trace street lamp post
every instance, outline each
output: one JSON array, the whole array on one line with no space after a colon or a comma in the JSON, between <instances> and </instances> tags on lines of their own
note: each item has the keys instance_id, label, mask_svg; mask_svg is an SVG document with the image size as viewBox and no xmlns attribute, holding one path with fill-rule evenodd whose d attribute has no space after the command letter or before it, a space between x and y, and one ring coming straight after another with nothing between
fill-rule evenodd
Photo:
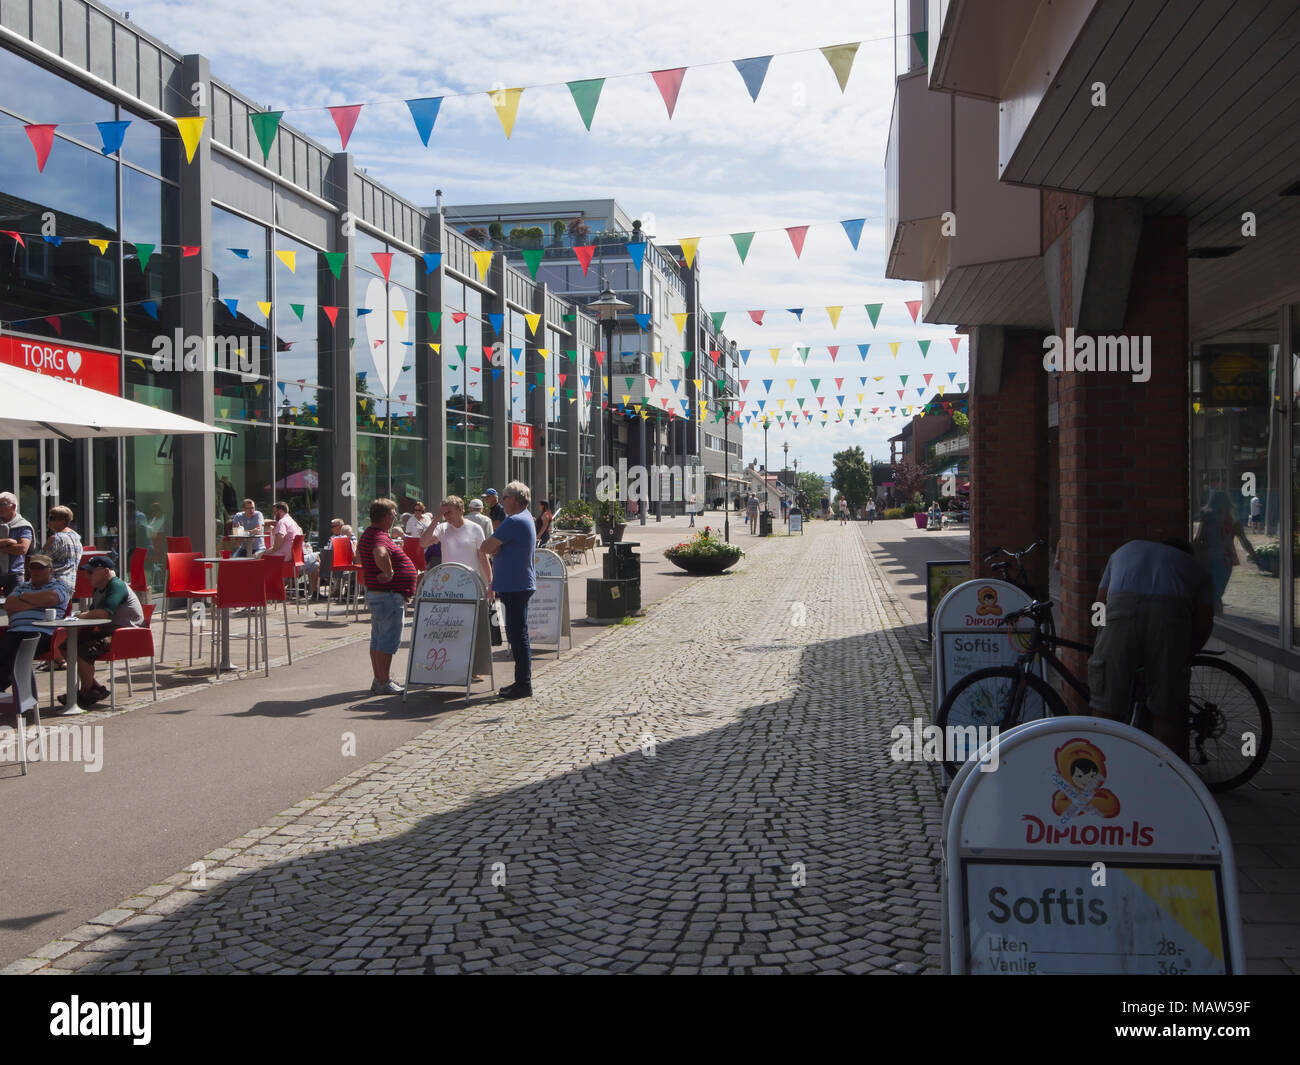
<instances>
[{"instance_id":1,"label":"street lamp post","mask_svg":"<svg viewBox=\"0 0 1300 1065\"><path fill-rule=\"evenodd\" d=\"M724 460L723 483L724 535L724 541L729 543L729 476L730 460L729 445L730 401L738 397L729 391L724 384L722 392L715 398L715 402L722 404L724 415Z\"/></svg>"},{"instance_id":2,"label":"street lamp post","mask_svg":"<svg viewBox=\"0 0 1300 1065\"><path fill-rule=\"evenodd\" d=\"M606 281L606 286L598 298L588 304L588 309L596 309L606 334L606 357L610 364L608 381L612 383L603 389L609 417L608 427L609 443L609 469L617 474L614 458L614 414L612 400L612 385L614 330L619 311L630 307L631 305L619 299ZM610 500L609 525L612 531L614 514L613 507L614 500ZM612 538L608 550L613 553ZM616 488L615 500L619 494Z\"/></svg>"},{"instance_id":3,"label":"street lamp post","mask_svg":"<svg viewBox=\"0 0 1300 1065\"><path fill-rule=\"evenodd\" d=\"M767 465L768 465L768 432L770 423L769 419L765 417L763 422L764 434L764 487L765 491L764 498L764 513L770 515L770 509L769 504L770 496Z\"/></svg>"}]
</instances>

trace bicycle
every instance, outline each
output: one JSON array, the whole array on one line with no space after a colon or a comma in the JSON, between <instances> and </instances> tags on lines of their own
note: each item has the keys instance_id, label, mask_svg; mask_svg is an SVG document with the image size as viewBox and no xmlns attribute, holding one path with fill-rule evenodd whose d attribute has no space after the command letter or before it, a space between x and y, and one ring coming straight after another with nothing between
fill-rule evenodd
<instances>
[{"instance_id":1,"label":"bicycle","mask_svg":"<svg viewBox=\"0 0 1300 1065\"><path fill-rule=\"evenodd\" d=\"M1200 652L1190 659L1189 706L1189 763L1211 792L1228 791L1251 779L1267 759L1272 737L1271 711L1260 689L1241 669L1217 657L1217 652ZM1014 665L989 667L968 674L948 691L936 716L936 725L947 735L947 727L996 726L1001 732L1031 720L1069 715L1063 697L1032 669L1039 658L1087 702L1090 690L1053 652L1059 646L1090 654L1092 647L1055 635L1051 601L1034 601L1026 608L1006 614L999 625L1015 625L1027 617L1034 622L1026 647ZM1135 682L1130 723L1139 728L1146 715L1145 690L1140 677ZM951 778L962 763L945 758L945 767Z\"/></svg>"}]
</instances>

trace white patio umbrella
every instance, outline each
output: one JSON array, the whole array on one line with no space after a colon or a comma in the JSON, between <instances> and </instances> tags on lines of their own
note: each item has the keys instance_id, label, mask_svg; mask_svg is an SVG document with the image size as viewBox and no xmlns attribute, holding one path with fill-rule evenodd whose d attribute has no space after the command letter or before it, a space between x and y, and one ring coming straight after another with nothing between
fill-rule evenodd
<instances>
[{"instance_id":1,"label":"white patio umbrella","mask_svg":"<svg viewBox=\"0 0 1300 1065\"><path fill-rule=\"evenodd\" d=\"M0 439L48 439L109 438L121 436L169 435L230 432L224 429L52 377L0 363Z\"/></svg>"}]
</instances>

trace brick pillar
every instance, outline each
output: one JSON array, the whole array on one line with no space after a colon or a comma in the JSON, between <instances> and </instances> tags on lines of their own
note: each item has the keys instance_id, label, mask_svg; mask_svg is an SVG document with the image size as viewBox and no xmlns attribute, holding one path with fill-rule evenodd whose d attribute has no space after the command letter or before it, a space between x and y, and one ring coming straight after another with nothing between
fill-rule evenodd
<instances>
[{"instance_id":1,"label":"brick pillar","mask_svg":"<svg viewBox=\"0 0 1300 1065\"><path fill-rule=\"evenodd\" d=\"M1151 339L1150 379L1143 384L1120 372L1062 373L1059 378L1061 563L1062 592L1061 631L1066 637L1090 643L1095 639L1090 617L1099 579L1109 554L1129 539L1162 540L1171 536L1186 536L1189 522L1187 433L1189 413L1188 344L1187 223L1181 216L1144 218L1121 335ZM1076 672L1084 668L1083 656L1075 654L1066 659ZM1080 702L1067 692L1073 710L1084 712Z\"/></svg>"},{"instance_id":2,"label":"brick pillar","mask_svg":"<svg viewBox=\"0 0 1300 1065\"><path fill-rule=\"evenodd\" d=\"M1042 367L1042 333L994 326L979 326L971 331L970 415L971 434L971 553L974 577L993 577L992 571L980 561L983 554L998 546L1018 551L1048 533L1048 509L1047 376ZM1026 562L1031 582L1046 589L1048 557L1037 552Z\"/></svg>"}]
</instances>

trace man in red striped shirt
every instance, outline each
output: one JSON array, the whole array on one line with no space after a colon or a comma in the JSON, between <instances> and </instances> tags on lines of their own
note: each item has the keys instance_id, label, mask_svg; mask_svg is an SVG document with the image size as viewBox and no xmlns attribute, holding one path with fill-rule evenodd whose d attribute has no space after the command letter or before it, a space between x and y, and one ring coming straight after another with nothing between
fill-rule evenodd
<instances>
[{"instance_id":1,"label":"man in red striped shirt","mask_svg":"<svg viewBox=\"0 0 1300 1065\"><path fill-rule=\"evenodd\" d=\"M371 613L371 629L370 654L374 678L371 688L371 694L400 694L405 690L390 678L392 659L401 642L405 602L414 595L417 573L413 561L388 535L397 515L397 504L389 499L375 499L369 507L370 525L362 534L358 544L357 559L362 568L367 605Z\"/></svg>"}]
</instances>

